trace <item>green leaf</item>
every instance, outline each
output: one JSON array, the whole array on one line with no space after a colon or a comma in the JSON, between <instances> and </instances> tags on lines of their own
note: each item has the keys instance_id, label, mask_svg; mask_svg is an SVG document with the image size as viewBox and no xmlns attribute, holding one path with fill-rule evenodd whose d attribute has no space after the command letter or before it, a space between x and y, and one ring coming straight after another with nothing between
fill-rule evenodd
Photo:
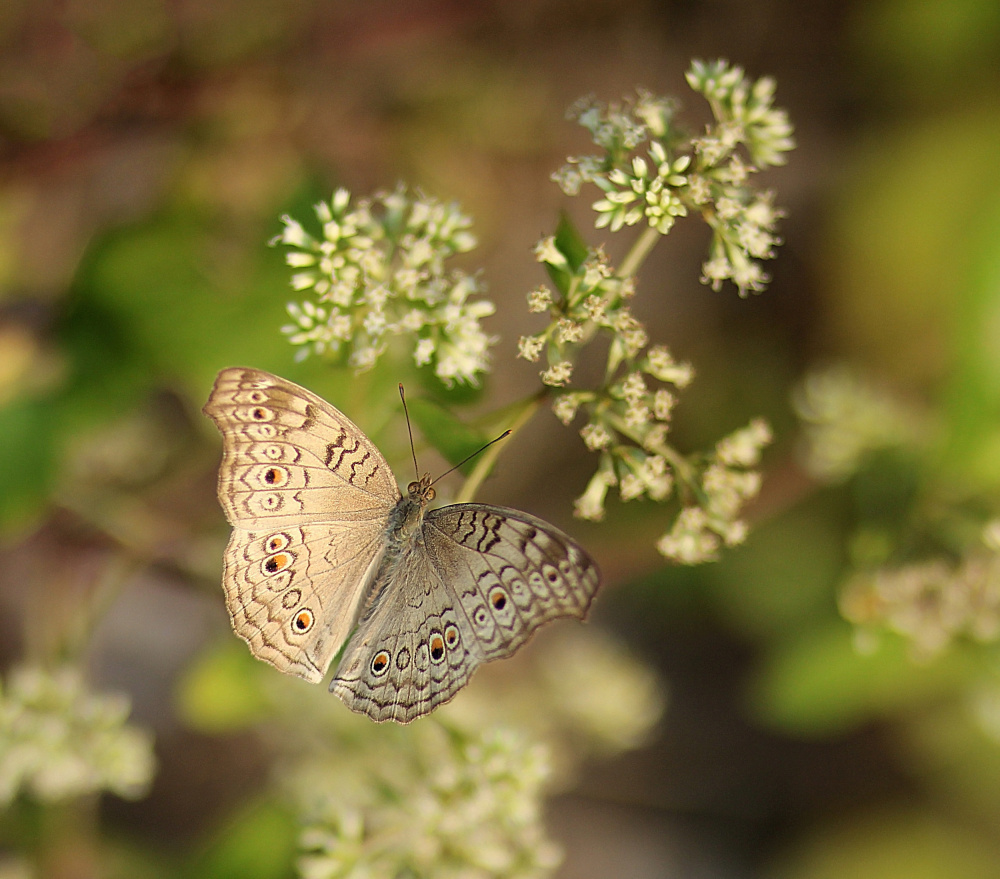
<instances>
[{"instance_id":1,"label":"green leaf","mask_svg":"<svg viewBox=\"0 0 1000 879\"><path fill-rule=\"evenodd\" d=\"M261 691L256 671L261 667L252 657L244 645L232 637L228 637L216 648L205 652L196 664L192 666L180 682L177 692L178 712L193 729L212 734L242 730L255 724L268 715L269 709L265 695Z\"/></svg>"},{"instance_id":2,"label":"green leaf","mask_svg":"<svg viewBox=\"0 0 1000 879\"><path fill-rule=\"evenodd\" d=\"M768 725L805 735L824 735L849 729L873 718L886 716L962 688L977 674L975 660L956 646L944 657L918 665L910 658L910 645L902 638L886 633L881 634L875 650L864 654L855 649L853 628L842 622L834 622L801 632L793 641L776 650L761 671L751 694L752 706L756 715Z\"/></svg>"},{"instance_id":3,"label":"green leaf","mask_svg":"<svg viewBox=\"0 0 1000 879\"><path fill-rule=\"evenodd\" d=\"M197 876L201 879L285 879L292 876L297 844L298 827L293 816L286 810L267 800L257 800L240 811L211 842L209 846L195 861L186 875Z\"/></svg>"},{"instance_id":4,"label":"green leaf","mask_svg":"<svg viewBox=\"0 0 1000 879\"><path fill-rule=\"evenodd\" d=\"M555 238L556 247L566 258L573 271L578 271L588 257L590 248L566 212L561 212Z\"/></svg>"},{"instance_id":5,"label":"green leaf","mask_svg":"<svg viewBox=\"0 0 1000 879\"><path fill-rule=\"evenodd\" d=\"M425 440L453 465L475 452L492 438L459 420L450 411L433 401L422 397L407 401L409 413ZM473 466L473 462L469 462L468 466L462 468L465 473Z\"/></svg>"},{"instance_id":6,"label":"green leaf","mask_svg":"<svg viewBox=\"0 0 1000 879\"><path fill-rule=\"evenodd\" d=\"M53 427L54 415L46 400L22 400L15 401L0 409L0 446L5 452L0 458L0 483L4 487L0 495L0 530L5 532L12 527L24 528L42 511L53 477Z\"/></svg>"},{"instance_id":7,"label":"green leaf","mask_svg":"<svg viewBox=\"0 0 1000 879\"><path fill-rule=\"evenodd\" d=\"M570 270L546 263L546 268L552 282L563 296L568 294L574 278L589 254L589 248L586 242L566 213L561 213L554 240L556 248L566 259Z\"/></svg>"}]
</instances>

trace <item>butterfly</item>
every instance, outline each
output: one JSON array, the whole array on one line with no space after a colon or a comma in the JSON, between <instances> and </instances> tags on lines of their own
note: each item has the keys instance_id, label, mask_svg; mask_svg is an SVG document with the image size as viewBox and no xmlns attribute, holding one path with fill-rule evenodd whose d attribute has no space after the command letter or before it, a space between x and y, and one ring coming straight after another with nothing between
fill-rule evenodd
<instances>
[{"instance_id":1,"label":"butterfly","mask_svg":"<svg viewBox=\"0 0 1000 879\"><path fill-rule=\"evenodd\" d=\"M233 530L224 557L223 587L234 630L248 644L253 655L280 670L318 684L337 659L330 689L351 709L378 721L410 722L454 697L482 663L512 655L539 626L559 616L584 617L601 580L598 568L586 551L555 527L527 513L488 504L462 503L427 511L435 493L428 475L410 483L404 496L381 452L351 420L317 395L289 381L260 370L235 367L220 371L204 410L224 437L217 496Z\"/></svg>"}]
</instances>

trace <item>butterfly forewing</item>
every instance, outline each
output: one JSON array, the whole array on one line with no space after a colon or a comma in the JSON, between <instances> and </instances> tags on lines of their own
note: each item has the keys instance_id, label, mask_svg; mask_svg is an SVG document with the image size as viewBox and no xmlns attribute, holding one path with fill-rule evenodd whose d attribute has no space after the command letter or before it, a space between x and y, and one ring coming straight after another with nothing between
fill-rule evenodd
<instances>
[{"instance_id":1,"label":"butterfly forewing","mask_svg":"<svg viewBox=\"0 0 1000 879\"><path fill-rule=\"evenodd\" d=\"M219 498L231 524L249 528L262 518L275 525L315 521L384 518L401 497L391 470L374 444L347 417L313 393L262 371L232 367L220 373L204 411L215 421L224 438L224 455L219 475Z\"/></svg>"},{"instance_id":2,"label":"butterfly forewing","mask_svg":"<svg viewBox=\"0 0 1000 879\"><path fill-rule=\"evenodd\" d=\"M381 554L388 517L401 494L381 453L349 419L322 399L292 383L256 369L232 368L220 372L205 409L222 433L224 448L218 487L219 500L234 529L226 552L223 584L234 629L248 643L254 655L281 670L317 683L348 635L370 569Z\"/></svg>"},{"instance_id":3,"label":"butterfly forewing","mask_svg":"<svg viewBox=\"0 0 1000 879\"><path fill-rule=\"evenodd\" d=\"M483 656L487 660L511 655L543 623L560 616L584 617L599 583L599 570L581 547L552 525L520 511L482 504L461 504L433 511L426 516L425 541L436 566L458 597Z\"/></svg>"}]
</instances>

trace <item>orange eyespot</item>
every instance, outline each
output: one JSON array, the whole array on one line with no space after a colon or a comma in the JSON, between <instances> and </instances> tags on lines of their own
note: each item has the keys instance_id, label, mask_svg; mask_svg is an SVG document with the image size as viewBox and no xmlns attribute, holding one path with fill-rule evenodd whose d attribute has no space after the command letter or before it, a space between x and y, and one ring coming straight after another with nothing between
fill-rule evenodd
<instances>
[{"instance_id":1,"label":"orange eyespot","mask_svg":"<svg viewBox=\"0 0 1000 879\"><path fill-rule=\"evenodd\" d=\"M266 548L269 553L274 553L287 547L290 542L290 538L287 534L281 533L277 533L267 537Z\"/></svg>"},{"instance_id":2,"label":"orange eyespot","mask_svg":"<svg viewBox=\"0 0 1000 879\"><path fill-rule=\"evenodd\" d=\"M444 659L445 653L445 643L441 634L437 632L433 632L428 641L431 661L436 663L440 662Z\"/></svg>"},{"instance_id":3,"label":"orange eyespot","mask_svg":"<svg viewBox=\"0 0 1000 879\"><path fill-rule=\"evenodd\" d=\"M292 625L295 632L299 634L303 634L309 631L312 627L314 623L314 616L310 609L303 608L294 616Z\"/></svg>"},{"instance_id":4,"label":"orange eyespot","mask_svg":"<svg viewBox=\"0 0 1000 879\"><path fill-rule=\"evenodd\" d=\"M501 587L495 587L491 591L489 597L490 602L496 610L503 610L507 603L507 594Z\"/></svg>"},{"instance_id":5,"label":"orange eyespot","mask_svg":"<svg viewBox=\"0 0 1000 879\"><path fill-rule=\"evenodd\" d=\"M370 666L372 674L377 677L384 675L388 670L391 658L389 652L382 650L376 653L372 658Z\"/></svg>"},{"instance_id":6,"label":"orange eyespot","mask_svg":"<svg viewBox=\"0 0 1000 879\"><path fill-rule=\"evenodd\" d=\"M444 633L444 639L449 649L453 648L458 644L459 638L459 630L453 623L446 626Z\"/></svg>"},{"instance_id":7,"label":"orange eyespot","mask_svg":"<svg viewBox=\"0 0 1000 879\"><path fill-rule=\"evenodd\" d=\"M264 563L264 570L269 574L276 573L287 568L292 564L293 558L290 553L278 552L267 559Z\"/></svg>"},{"instance_id":8,"label":"orange eyespot","mask_svg":"<svg viewBox=\"0 0 1000 879\"><path fill-rule=\"evenodd\" d=\"M288 480L288 471L283 468L271 467L264 471L263 476L263 482L268 485L275 486L280 486L285 484Z\"/></svg>"}]
</instances>

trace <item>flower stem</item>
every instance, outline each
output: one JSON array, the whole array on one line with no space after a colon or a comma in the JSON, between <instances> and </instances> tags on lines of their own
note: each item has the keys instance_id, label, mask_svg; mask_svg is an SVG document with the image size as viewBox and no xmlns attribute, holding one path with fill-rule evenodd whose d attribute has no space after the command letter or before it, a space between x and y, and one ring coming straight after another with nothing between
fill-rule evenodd
<instances>
[{"instance_id":1,"label":"flower stem","mask_svg":"<svg viewBox=\"0 0 1000 879\"><path fill-rule=\"evenodd\" d=\"M622 262L616 275L622 278L627 278L636 274L643 261L662 235L656 230L648 225L636 241Z\"/></svg>"},{"instance_id":2,"label":"flower stem","mask_svg":"<svg viewBox=\"0 0 1000 879\"><path fill-rule=\"evenodd\" d=\"M458 493L455 500L456 503L466 503L472 501L480 487L491 471L505 443L496 443L485 450L478 460L474 468ZM531 418L540 406L547 395L547 391L543 390L532 395L514 407L508 407L508 411L513 412L513 420L509 428L511 436L517 433Z\"/></svg>"}]
</instances>

